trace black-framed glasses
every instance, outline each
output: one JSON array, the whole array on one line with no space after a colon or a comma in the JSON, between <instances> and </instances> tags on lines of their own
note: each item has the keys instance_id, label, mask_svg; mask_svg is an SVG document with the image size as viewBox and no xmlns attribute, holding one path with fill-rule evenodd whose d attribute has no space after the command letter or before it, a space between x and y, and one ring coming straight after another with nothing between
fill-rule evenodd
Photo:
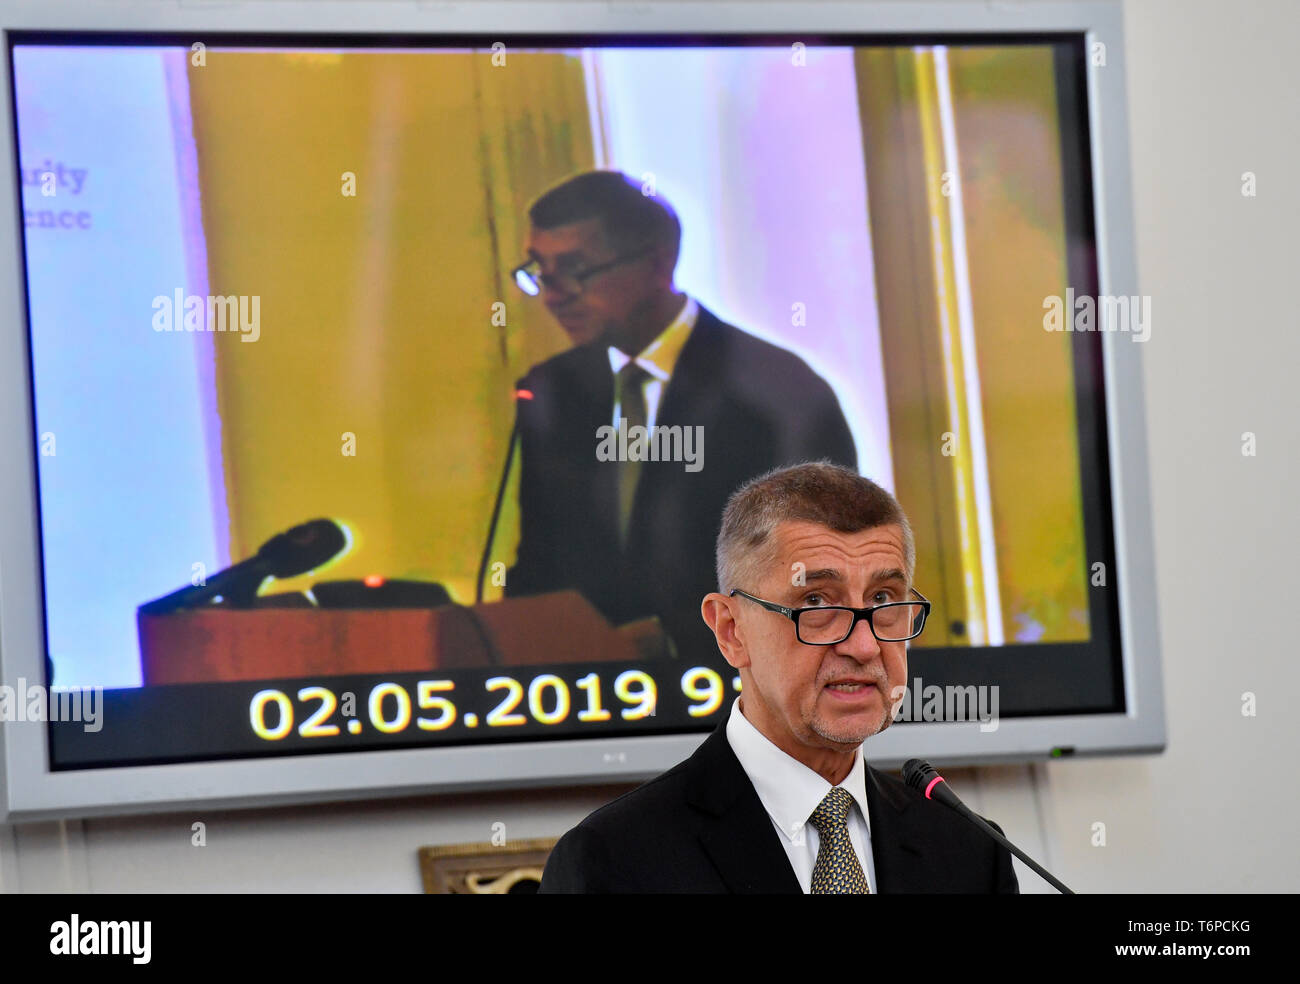
<instances>
[{"instance_id":1,"label":"black-framed glasses","mask_svg":"<svg viewBox=\"0 0 1300 984\"><path fill-rule=\"evenodd\" d=\"M547 275L540 272L540 263L536 260L530 260L514 269L512 276L519 289L530 296L537 296L544 286L548 286L565 294L580 294L589 279L617 266L643 256L652 251L653 246L648 246L641 249L615 258L607 262L575 272L570 272Z\"/></svg>"},{"instance_id":2,"label":"black-framed glasses","mask_svg":"<svg viewBox=\"0 0 1300 984\"><path fill-rule=\"evenodd\" d=\"M758 598L739 589L730 591L731 596L739 595L794 621L798 641L808 645L835 645L849 638L859 621L865 619L876 640L883 642L898 642L913 639L920 635L932 604L914 589L910 590L920 601L891 602L866 608L823 606L791 608Z\"/></svg>"}]
</instances>

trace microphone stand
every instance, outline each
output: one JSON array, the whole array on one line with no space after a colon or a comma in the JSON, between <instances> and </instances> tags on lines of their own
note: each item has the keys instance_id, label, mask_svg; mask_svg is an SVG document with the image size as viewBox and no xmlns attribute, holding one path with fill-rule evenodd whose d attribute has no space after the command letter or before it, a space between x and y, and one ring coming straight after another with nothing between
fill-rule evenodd
<instances>
[{"instance_id":1,"label":"microphone stand","mask_svg":"<svg viewBox=\"0 0 1300 984\"><path fill-rule=\"evenodd\" d=\"M510 436L506 458L498 488L490 522L487 539L482 555L475 586L475 604L481 604L483 600L484 581L491 557L491 553L510 472L515 454L517 440L521 425L518 401L522 398L517 390L515 401L515 418Z\"/></svg>"}]
</instances>

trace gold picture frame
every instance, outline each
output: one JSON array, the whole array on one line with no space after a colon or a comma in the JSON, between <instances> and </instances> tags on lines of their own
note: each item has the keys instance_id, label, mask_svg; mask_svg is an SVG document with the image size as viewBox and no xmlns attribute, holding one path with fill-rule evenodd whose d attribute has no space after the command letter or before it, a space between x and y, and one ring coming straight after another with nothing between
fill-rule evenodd
<instances>
[{"instance_id":1,"label":"gold picture frame","mask_svg":"<svg viewBox=\"0 0 1300 984\"><path fill-rule=\"evenodd\" d=\"M499 847L489 842L419 847L418 851L424 894L532 894L539 887L546 860L556 842L555 837L513 841Z\"/></svg>"}]
</instances>

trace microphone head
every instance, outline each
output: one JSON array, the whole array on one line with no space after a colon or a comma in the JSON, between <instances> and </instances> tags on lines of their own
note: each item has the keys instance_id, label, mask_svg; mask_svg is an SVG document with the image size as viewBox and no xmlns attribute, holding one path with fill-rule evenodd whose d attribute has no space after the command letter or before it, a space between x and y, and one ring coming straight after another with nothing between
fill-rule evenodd
<instances>
[{"instance_id":1,"label":"microphone head","mask_svg":"<svg viewBox=\"0 0 1300 984\"><path fill-rule=\"evenodd\" d=\"M913 758L904 763L902 774L905 783L909 786L924 793L932 781L936 778L941 778L933 767L927 762Z\"/></svg>"},{"instance_id":2,"label":"microphone head","mask_svg":"<svg viewBox=\"0 0 1300 984\"><path fill-rule=\"evenodd\" d=\"M271 538L258 551L257 560L268 575L282 579L306 573L320 566L338 555L346 546L346 537L339 525L331 519L315 519L292 528Z\"/></svg>"}]
</instances>

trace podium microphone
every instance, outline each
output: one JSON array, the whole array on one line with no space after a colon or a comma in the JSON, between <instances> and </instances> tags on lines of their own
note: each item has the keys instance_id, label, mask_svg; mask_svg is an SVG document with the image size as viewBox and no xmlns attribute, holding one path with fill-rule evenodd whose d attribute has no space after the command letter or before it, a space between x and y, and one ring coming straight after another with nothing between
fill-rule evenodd
<instances>
[{"instance_id":1,"label":"podium microphone","mask_svg":"<svg viewBox=\"0 0 1300 984\"><path fill-rule=\"evenodd\" d=\"M486 541L482 555L475 586L475 604L481 604L483 599L484 582L489 564L509 475L515 455L518 435L520 430L520 401L533 399L533 393L527 389L516 388L514 395L515 418L509 440L506 458L497 492Z\"/></svg>"},{"instance_id":2,"label":"podium microphone","mask_svg":"<svg viewBox=\"0 0 1300 984\"><path fill-rule=\"evenodd\" d=\"M1076 894L1025 854L982 818L969 809L952 791L946 782L929 763L918 759L910 759L904 765L902 771L903 778L907 785L921 792L928 799L940 802L957 812L1007 849L1038 874L1064 894Z\"/></svg>"},{"instance_id":3,"label":"podium microphone","mask_svg":"<svg viewBox=\"0 0 1300 984\"><path fill-rule=\"evenodd\" d=\"M216 574L201 585L187 586L139 607L140 614L158 615L208 602L218 594L233 607L250 607L260 587L267 577L286 578L309 572L338 555L346 545L346 536L337 523L329 519L315 519L292 528L273 537L261 546L256 555Z\"/></svg>"}]
</instances>

